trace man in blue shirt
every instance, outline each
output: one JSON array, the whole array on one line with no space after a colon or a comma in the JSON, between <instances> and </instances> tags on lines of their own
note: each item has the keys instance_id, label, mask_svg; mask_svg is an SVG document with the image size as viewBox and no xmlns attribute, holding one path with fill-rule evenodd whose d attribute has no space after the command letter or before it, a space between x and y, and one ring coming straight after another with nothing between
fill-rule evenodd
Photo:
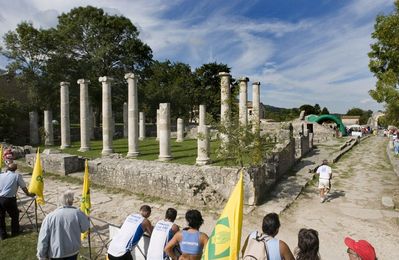
<instances>
[{"instance_id":1,"label":"man in blue shirt","mask_svg":"<svg viewBox=\"0 0 399 260\"><path fill-rule=\"evenodd\" d=\"M21 175L15 172L17 169L17 164L13 163L8 165L6 173L0 174L0 240L7 238L6 226L5 221L6 211L11 219L11 233L13 237L18 234L20 230L19 223L19 211L17 206L16 195L19 186L23 190L26 195L32 197L36 195L29 192L23 179Z\"/></svg>"},{"instance_id":2,"label":"man in blue shirt","mask_svg":"<svg viewBox=\"0 0 399 260\"><path fill-rule=\"evenodd\" d=\"M81 211L73 206L74 195L73 191L65 191L60 198L60 202L62 206L56 209L45 217L42 224L38 238L37 252L37 256L40 260L51 259L76 260L81 246L81 233L85 232L89 229L90 223L89 218Z\"/></svg>"}]
</instances>

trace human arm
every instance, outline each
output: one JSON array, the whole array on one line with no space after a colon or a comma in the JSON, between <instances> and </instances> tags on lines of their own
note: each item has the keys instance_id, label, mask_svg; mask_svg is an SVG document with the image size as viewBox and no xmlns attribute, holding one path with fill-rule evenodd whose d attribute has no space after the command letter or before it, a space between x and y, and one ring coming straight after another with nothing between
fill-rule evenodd
<instances>
[{"instance_id":1,"label":"human arm","mask_svg":"<svg viewBox=\"0 0 399 260\"><path fill-rule=\"evenodd\" d=\"M149 236L151 236L153 228L152 224L151 223L148 219L144 219L142 223L143 230L147 233L148 233Z\"/></svg>"},{"instance_id":2,"label":"human arm","mask_svg":"<svg viewBox=\"0 0 399 260\"><path fill-rule=\"evenodd\" d=\"M80 232L83 233L87 231L90 227L90 221L89 217L85 214L79 209L77 209L78 211L78 217L80 228Z\"/></svg>"},{"instance_id":3,"label":"human arm","mask_svg":"<svg viewBox=\"0 0 399 260\"><path fill-rule=\"evenodd\" d=\"M171 230L173 234L176 234L180 229L178 225L177 224L173 224Z\"/></svg>"},{"instance_id":4,"label":"human arm","mask_svg":"<svg viewBox=\"0 0 399 260\"><path fill-rule=\"evenodd\" d=\"M34 197L36 195L33 193L29 192L27 188L26 187L22 187L24 188L21 188L26 195L30 197Z\"/></svg>"},{"instance_id":5,"label":"human arm","mask_svg":"<svg viewBox=\"0 0 399 260\"><path fill-rule=\"evenodd\" d=\"M281 256L282 259L287 260L294 260L294 257L290 249L286 243L284 241L280 240L279 245L280 252Z\"/></svg>"},{"instance_id":6,"label":"human arm","mask_svg":"<svg viewBox=\"0 0 399 260\"><path fill-rule=\"evenodd\" d=\"M48 252L50 240L50 232L48 223L48 219L47 217L43 220L38 237L37 248L37 256L39 260L48 259L49 259Z\"/></svg>"},{"instance_id":7,"label":"human arm","mask_svg":"<svg viewBox=\"0 0 399 260\"><path fill-rule=\"evenodd\" d=\"M21 175L19 173L18 176L17 182L19 187L21 187L21 188L26 195L30 197L34 197L36 195L33 193L29 192L27 188L26 189L26 185Z\"/></svg>"},{"instance_id":8,"label":"human arm","mask_svg":"<svg viewBox=\"0 0 399 260\"><path fill-rule=\"evenodd\" d=\"M202 246L203 250L204 249L207 243L209 238L208 237L206 234L201 232L200 238L200 242Z\"/></svg>"},{"instance_id":9,"label":"human arm","mask_svg":"<svg viewBox=\"0 0 399 260\"><path fill-rule=\"evenodd\" d=\"M173 260L177 260L178 258L178 256L174 253L173 248L180 242L182 238L181 231L178 231L173 237L167 244L165 247L164 251L168 254L168 256L172 258Z\"/></svg>"}]
</instances>

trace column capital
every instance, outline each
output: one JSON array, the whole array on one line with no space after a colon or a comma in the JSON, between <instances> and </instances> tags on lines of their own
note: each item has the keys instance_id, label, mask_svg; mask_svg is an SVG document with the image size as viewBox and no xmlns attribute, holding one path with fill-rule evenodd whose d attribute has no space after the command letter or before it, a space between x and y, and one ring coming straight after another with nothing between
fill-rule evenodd
<instances>
[{"instance_id":1,"label":"column capital","mask_svg":"<svg viewBox=\"0 0 399 260\"><path fill-rule=\"evenodd\" d=\"M90 80L86 79L78 79L77 84L86 84L90 83Z\"/></svg>"},{"instance_id":2,"label":"column capital","mask_svg":"<svg viewBox=\"0 0 399 260\"><path fill-rule=\"evenodd\" d=\"M113 81L113 78L108 76L102 76L104 77L99 77L99 82L109 82Z\"/></svg>"},{"instance_id":3,"label":"column capital","mask_svg":"<svg viewBox=\"0 0 399 260\"><path fill-rule=\"evenodd\" d=\"M253 85L258 85L262 84L258 81L256 81L251 84Z\"/></svg>"},{"instance_id":4,"label":"column capital","mask_svg":"<svg viewBox=\"0 0 399 260\"><path fill-rule=\"evenodd\" d=\"M248 82L249 80L249 78L244 76L242 77L241 77L237 80L240 82Z\"/></svg>"},{"instance_id":5,"label":"column capital","mask_svg":"<svg viewBox=\"0 0 399 260\"><path fill-rule=\"evenodd\" d=\"M134 73L128 72L130 73L126 73L124 77L126 79L135 79L136 77Z\"/></svg>"},{"instance_id":6,"label":"column capital","mask_svg":"<svg viewBox=\"0 0 399 260\"><path fill-rule=\"evenodd\" d=\"M60 82L60 86L68 86L71 84L68 82Z\"/></svg>"},{"instance_id":7,"label":"column capital","mask_svg":"<svg viewBox=\"0 0 399 260\"><path fill-rule=\"evenodd\" d=\"M231 75L227 72L219 72L218 75L220 77L225 77L223 76L231 77Z\"/></svg>"}]
</instances>

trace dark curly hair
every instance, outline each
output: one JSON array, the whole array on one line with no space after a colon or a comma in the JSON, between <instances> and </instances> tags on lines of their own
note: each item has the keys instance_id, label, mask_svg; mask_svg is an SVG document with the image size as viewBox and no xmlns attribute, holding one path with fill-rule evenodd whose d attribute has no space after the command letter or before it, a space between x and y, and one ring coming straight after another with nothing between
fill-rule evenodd
<instances>
[{"instance_id":1,"label":"dark curly hair","mask_svg":"<svg viewBox=\"0 0 399 260\"><path fill-rule=\"evenodd\" d=\"M188 210L185 215L185 218L188 223L188 226L191 228L199 230L200 226L202 225L204 221L200 212L200 211L193 209L192 210Z\"/></svg>"},{"instance_id":2,"label":"dark curly hair","mask_svg":"<svg viewBox=\"0 0 399 260\"><path fill-rule=\"evenodd\" d=\"M320 260L319 249L319 243L318 232L313 229L309 229L301 228L298 234L298 246L295 251L296 258L294 259L299 260Z\"/></svg>"},{"instance_id":3,"label":"dark curly hair","mask_svg":"<svg viewBox=\"0 0 399 260\"><path fill-rule=\"evenodd\" d=\"M269 213L263 218L262 229L263 233L268 235L271 236L275 236L278 232L279 227L280 229L280 224L279 217L276 213Z\"/></svg>"}]
</instances>

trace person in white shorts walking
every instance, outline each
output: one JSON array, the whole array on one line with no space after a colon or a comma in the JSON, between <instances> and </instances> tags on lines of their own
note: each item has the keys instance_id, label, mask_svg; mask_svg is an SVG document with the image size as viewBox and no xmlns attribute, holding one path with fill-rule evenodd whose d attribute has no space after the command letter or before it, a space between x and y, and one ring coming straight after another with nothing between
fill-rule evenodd
<instances>
[{"instance_id":1,"label":"person in white shorts walking","mask_svg":"<svg viewBox=\"0 0 399 260\"><path fill-rule=\"evenodd\" d=\"M326 196L329 191L331 187L332 172L331 167L328 166L328 162L327 160L323 160L323 164L318 168L316 173L319 174L319 186L318 186L320 194L320 200L322 204L326 199Z\"/></svg>"}]
</instances>

